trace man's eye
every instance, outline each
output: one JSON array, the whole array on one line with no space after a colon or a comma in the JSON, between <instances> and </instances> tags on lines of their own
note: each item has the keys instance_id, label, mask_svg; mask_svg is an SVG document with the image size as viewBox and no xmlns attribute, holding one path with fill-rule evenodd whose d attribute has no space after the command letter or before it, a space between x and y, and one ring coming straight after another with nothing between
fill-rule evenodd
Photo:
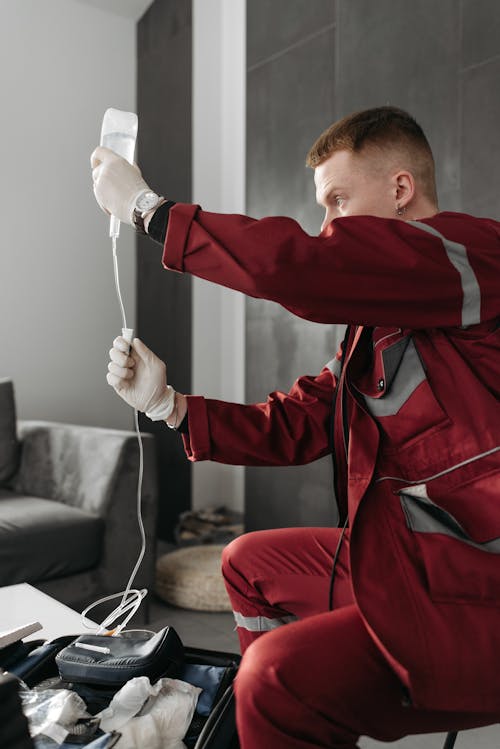
<instances>
[{"instance_id":1,"label":"man's eye","mask_svg":"<svg viewBox=\"0 0 500 749\"><path fill-rule=\"evenodd\" d=\"M335 202L337 207L342 207L344 201L342 197L338 196L337 195L334 199Z\"/></svg>"}]
</instances>

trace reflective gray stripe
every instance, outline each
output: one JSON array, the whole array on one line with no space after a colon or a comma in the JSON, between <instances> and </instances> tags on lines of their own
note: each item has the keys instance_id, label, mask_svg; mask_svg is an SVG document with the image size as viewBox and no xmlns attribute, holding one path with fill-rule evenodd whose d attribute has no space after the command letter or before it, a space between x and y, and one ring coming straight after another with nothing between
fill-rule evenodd
<instances>
[{"instance_id":1,"label":"reflective gray stripe","mask_svg":"<svg viewBox=\"0 0 500 749\"><path fill-rule=\"evenodd\" d=\"M260 632L269 631L292 621L296 621L298 619L294 615L290 615L273 619L262 616L252 617L245 617L240 613L235 611L233 612L236 623L236 625L250 631Z\"/></svg>"},{"instance_id":2,"label":"reflective gray stripe","mask_svg":"<svg viewBox=\"0 0 500 749\"><path fill-rule=\"evenodd\" d=\"M370 413L377 417L382 417L396 414L422 381L426 379L424 370L414 343L410 340L405 350L398 368L385 394L379 398L375 398L364 395L365 402Z\"/></svg>"},{"instance_id":3,"label":"reflective gray stripe","mask_svg":"<svg viewBox=\"0 0 500 749\"><path fill-rule=\"evenodd\" d=\"M407 522L408 527L413 531L419 533L439 533L453 538L482 551L495 554L500 554L500 537L484 542L475 542L453 516L447 511L435 504L428 496L425 483L404 489L400 494L400 500Z\"/></svg>"},{"instance_id":4,"label":"reflective gray stripe","mask_svg":"<svg viewBox=\"0 0 500 749\"><path fill-rule=\"evenodd\" d=\"M406 478L398 476L384 476L377 479L375 483L389 480L401 482L407 484L418 484L420 485L423 480L428 483L447 474L459 469L464 466L500 451L500 446L495 446L494 448L474 456L451 466L435 474L426 477L422 477L416 481L411 481Z\"/></svg>"},{"instance_id":5,"label":"reflective gray stripe","mask_svg":"<svg viewBox=\"0 0 500 749\"><path fill-rule=\"evenodd\" d=\"M327 367L336 378L339 378L340 374L341 367L341 363L339 359L335 358L331 360L326 364L325 363L325 367Z\"/></svg>"},{"instance_id":6,"label":"reflective gray stripe","mask_svg":"<svg viewBox=\"0 0 500 749\"><path fill-rule=\"evenodd\" d=\"M416 221L407 222L440 238L442 241L449 259L460 275L463 293L462 316L462 325L465 326L480 322L481 302L481 297L480 288L475 274L468 260L467 251L465 246L447 239L442 234L432 227L422 222Z\"/></svg>"}]
</instances>

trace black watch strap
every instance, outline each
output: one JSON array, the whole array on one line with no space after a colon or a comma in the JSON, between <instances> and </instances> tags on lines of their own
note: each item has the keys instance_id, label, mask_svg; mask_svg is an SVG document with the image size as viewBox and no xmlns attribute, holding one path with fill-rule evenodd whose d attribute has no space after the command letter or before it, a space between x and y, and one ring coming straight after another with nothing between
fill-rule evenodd
<instances>
[{"instance_id":1,"label":"black watch strap","mask_svg":"<svg viewBox=\"0 0 500 749\"><path fill-rule=\"evenodd\" d=\"M152 217L149 223L148 230L148 235L157 242L163 245L165 241L170 209L176 204L174 201L167 201L157 208Z\"/></svg>"},{"instance_id":2,"label":"black watch strap","mask_svg":"<svg viewBox=\"0 0 500 749\"><path fill-rule=\"evenodd\" d=\"M186 413L183 418L179 425L177 427L177 432L179 432L183 434L189 434L188 418L188 414Z\"/></svg>"},{"instance_id":3,"label":"black watch strap","mask_svg":"<svg viewBox=\"0 0 500 749\"><path fill-rule=\"evenodd\" d=\"M132 221L135 228L139 233L146 234L144 226L144 220L141 213L135 209L132 215Z\"/></svg>"}]
</instances>

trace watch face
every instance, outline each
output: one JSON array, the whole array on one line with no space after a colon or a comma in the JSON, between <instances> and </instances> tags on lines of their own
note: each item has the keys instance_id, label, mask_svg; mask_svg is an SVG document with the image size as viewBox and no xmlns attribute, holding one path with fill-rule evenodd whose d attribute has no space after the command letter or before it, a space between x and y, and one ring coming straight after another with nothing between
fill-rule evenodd
<instances>
[{"instance_id":1,"label":"watch face","mask_svg":"<svg viewBox=\"0 0 500 749\"><path fill-rule=\"evenodd\" d=\"M149 191L144 193L138 199L136 203L136 210L142 213L146 212L150 210L155 207L159 200L159 196L153 191Z\"/></svg>"}]
</instances>

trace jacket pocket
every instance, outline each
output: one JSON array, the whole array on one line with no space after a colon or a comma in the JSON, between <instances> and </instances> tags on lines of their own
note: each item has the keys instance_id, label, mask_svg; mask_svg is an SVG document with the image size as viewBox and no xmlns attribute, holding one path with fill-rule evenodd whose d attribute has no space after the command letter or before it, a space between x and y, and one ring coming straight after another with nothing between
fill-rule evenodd
<instances>
[{"instance_id":1,"label":"jacket pocket","mask_svg":"<svg viewBox=\"0 0 500 749\"><path fill-rule=\"evenodd\" d=\"M399 451L403 447L412 445L435 428L440 428L450 422L449 418L437 400L428 381L424 365L411 336L404 336L395 341L384 343L375 347L373 354L373 362L369 372L354 384L363 397L366 409L377 420L382 432L382 449L386 452Z\"/></svg>"},{"instance_id":2,"label":"jacket pocket","mask_svg":"<svg viewBox=\"0 0 500 749\"><path fill-rule=\"evenodd\" d=\"M452 493L441 499L430 498L425 484L408 487L398 493L407 526L417 543L430 596L434 601L461 602L471 602L487 605L500 606L500 472L454 488Z\"/></svg>"}]
</instances>

